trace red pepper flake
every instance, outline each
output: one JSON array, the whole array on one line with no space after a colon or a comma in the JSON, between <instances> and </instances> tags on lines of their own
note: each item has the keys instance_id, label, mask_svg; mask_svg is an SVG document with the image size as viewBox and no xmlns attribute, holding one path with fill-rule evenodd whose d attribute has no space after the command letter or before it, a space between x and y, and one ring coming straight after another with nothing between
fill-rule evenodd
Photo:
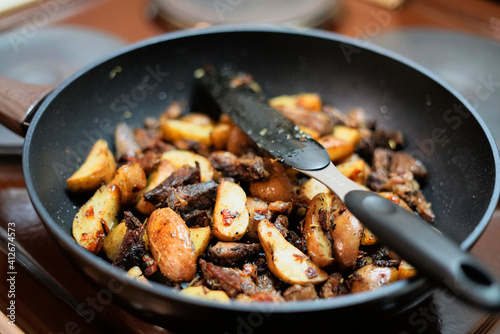
<instances>
[{"instance_id":1,"label":"red pepper flake","mask_svg":"<svg viewBox=\"0 0 500 334\"><path fill-rule=\"evenodd\" d=\"M91 206L86 210L85 215L85 217L91 219L94 217L94 211L92 206Z\"/></svg>"},{"instance_id":2,"label":"red pepper flake","mask_svg":"<svg viewBox=\"0 0 500 334\"><path fill-rule=\"evenodd\" d=\"M297 261L298 261L302 262L306 257L305 255L301 254L293 254L293 255Z\"/></svg>"},{"instance_id":3,"label":"red pepper flake","mask_svg":"<svg viewBox=\"0 0 500 334\"><path fill-rule=\"evenodd\" d=\"M308 267L305 271L306 276L310 279L311 279L318 276L318 274L315 269L314 269L310 267Z\"/></svg>"},{"instance_id":4,"label":"red pepper flake","mask_svg":"<svg viewBox=\"0 0 500 334\"><path fill-rule=\"evenodd\" d=\"M239 212L235 211L236 212L232 212L228 209L223 209L221 212L221 214L223 218L223 224L226 226L230 226L234 220L235 218L239 216Z\"/></svg>"}]
</instances>

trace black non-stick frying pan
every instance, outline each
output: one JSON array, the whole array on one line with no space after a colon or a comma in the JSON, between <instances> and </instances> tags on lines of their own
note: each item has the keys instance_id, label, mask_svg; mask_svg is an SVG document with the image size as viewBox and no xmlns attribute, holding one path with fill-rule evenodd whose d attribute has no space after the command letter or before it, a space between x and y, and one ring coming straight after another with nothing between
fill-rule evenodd
<instances>
[{"instance_id":1,"label":"black non-stick frying pan","mask_svg":"<svg viewBox=\"0 0 500 334\"><path fill-rule=\"evenodd\" d=\"M189 298L168 287L153 283L149 286L131 280L105 260L84 250L74 242L71 236L72 220L83 200L68 193L65 181L84 159L93 142L102 137L112 144L115 125L120 121L139 126L146 116L158 116L173 100L189 100L193 109L202 110L194 91L193 70L208 63L217 66L228 66L251 73L269 96L307 91L319 93L327 103L345 111L360 107L383 128L403 130L407 141L405 150L419 158L429 167L430 179L424 188L424 194L432 203L436 218L435 227L465 249L469 248L481 234L491 217L499 198L499 156L492 137L475 111L445 85L420 67L384 50L341 36L314 30L301 31L288 28L264 26L224 26L198 30L172 33L139 43L79 72L47 96L37 109L26 133L23 164L27 187L35 207L55 241L80 269L101 287L100 292L139 316L170 328L208 328L221 325L229 332L242 331L242 320L254 329L279 325L279 329L318 326L342 322L356 314L366 319L392 314L417 303L428 295L434 286L422 277L397 282L378 290L325 300L275 304L232 303L227 305Z\"/></svg>"}]
</instances>

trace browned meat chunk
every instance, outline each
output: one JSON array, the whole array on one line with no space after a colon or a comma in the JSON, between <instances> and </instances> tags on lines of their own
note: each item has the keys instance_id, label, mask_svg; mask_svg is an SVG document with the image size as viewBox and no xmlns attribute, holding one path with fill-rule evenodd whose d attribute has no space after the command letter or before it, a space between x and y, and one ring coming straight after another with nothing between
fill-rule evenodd
<instances>
[{"instance_id":1,"label":"browned meat chunk","mask_svg":"<svg viewBox=\"0 0 500 334\"><path fill-rule=\"evenodd\" d=\"M145 200L149 202L158 207L163 207L168 205L165 204L172 191L175 186L176 187L187 184L199 183L201 178L199 168L196 168L188 166L184 166L175 171L168 177L159 185L153 189L149 191L144 194Z\"/></svg>"},{"instance_id":2,"label":"browned meat chunk","mask_svg":"<svg viewBox=\"0 0 500 334\"><path fill-rule=\"evenodd\" d=\"M126 157L134 157L141 152L141 148L142 149L136 141L134 137L132 129L124 122L120 122L117 126L114 134L115 138L116 159L118 160L122 159Z\"/></svg>"},{"instance_id":3,"label":"browned meat chunk","mask_svg":"<svg viewBox=\"0 0 500 334\"><path fill-rule=\"evenodd\" d=\"M157 265L150 255L147 253L144 241L145 226L129 211L125 211L124 218L127 229L118 254L113 264L115 266L127 270L135 266L139 266L143 269L145 274L148 276L155 272L157 268Z\"/></svg>"},{"instance_id":4,"label":"browned meat chunk","mask_svg":"<svg viewBox=\"0 0 500 334\"><path fill-rule=\"evenodd\" d=\"M238 181L242 181L247 182L259 180L265 178L268 174L264 167L264 163L261 157L251 154L244 155L240 157L226 151L217 151L210 154L209 159L213 167L220 172L226 177L231 177Z\"/></svg>"},{"instance_id":5,"label":"browned meat chunk","mask_svg":"<svg viewBox=\"0 0 500 334\"><path fill-rule=\"evenodd\" d=\"M373 132L371 136L367 136L360 141L357 146L356 151L361 157L367 161L371 161L375 151L377 148L394 149L401 149L404 142L402 133L398 131L389 132L384 130L378 129Z\"/></svg>"},{"instance_id":6,"label":"browned meat chunk","mask_svg":"<svg viewBox=\"0 0 500 334\"><path fill-rule=\"evenodd\" d=\"M320 296L323 298L329 298L347 294L350 292L344 281L340 273L333 273L323 285L320 291Z\"/></svg>"},{"instance_id":7,"label":"browned meat chunk","mask_svg":"<svg viewBox=\"0 0 500 334\"><path fill-rule=\"evenodd\" d=\"M212 226L212 220L213 222L212 214L212 210L193 210L193 211L182 214L181 215L187 225L191 227L200 226L198 227L208 226Z\"/></svg>"},{"instance_id":8,"label":"browned meat chunk","mask_svg":"<svg viewBox=\"0 0 500 334\"><path fill-rule=\"evenodd\" d=\"M235 266L245 262L260 252L261 252L262 248L259 243L246 244L237 242L219 242L211 247L209 253L210 258L212 262L218 265L225 266Z\"/></svg>"},{"instance_id":9,"label":"browned meat chunk","mask_svg":"<svg viewBox=\"0 0 500 334\"><path fill-rule=\"evenodd\" d=\"M421 161L415 159L411 156L405 153L401 152L395 152L392 156L390 167L390 173L397 174L401 174L410 171L413 175L415 179L423 181L427 179L429 175L427 170Z\"/></svg>"},{"instance_id":10,"label":"browned meat chunk","mask_svg":"<svg viewBox=\"0 0 500 334\"><path fill-rule=\"evenodd\" d=\"M199 264L207 285L210 289L222 290L226 292L230 297L234 297L241 293L243 293L250 296L256 292L256 287L251 277L244 274L241 270L227 267L218 266L200 259Z\"/></svg>"},{"instance_id":11,"label":"browned meat chunk","mask_svg":"<svg viewBox=\"0 0 500 334\"><path fill-rule=\"evenodd\" d=\"M164 204L180 214L188 213L195 210L202 210L211 207L215 204L217 193L218 184L211 180L206 182L186 185L176 187L172 188Z\"/></svg>"},{"instance_id":12,"label":"browned meat chunk","mask_svg":"<svg viewBox=\"0 0 500 334\"><path fill-rule=\"evenodd\" d=\"M317 299L318 295L313 284L309 283L305 285L294 284L283 292L283 296L285 300L290 301L306 300L310 300Z\"/></svg>"}]
</instances>

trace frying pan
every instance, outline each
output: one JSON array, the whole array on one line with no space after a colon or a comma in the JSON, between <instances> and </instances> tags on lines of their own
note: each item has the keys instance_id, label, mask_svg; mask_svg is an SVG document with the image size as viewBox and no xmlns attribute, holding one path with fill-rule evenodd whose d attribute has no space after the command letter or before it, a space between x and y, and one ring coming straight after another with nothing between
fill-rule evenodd
<instances>
[{"instance_id":1,"label":"frying pan","mask_svg":"<svg viewBox=\"0 0 500 334\"><path fill-rule=\"evenodd\" d=\"M133 126L140 126L146 116L159 116L173 100L188 100L192 110L204 110L194 88L193 70L208 63L218 66L228 66L250 73L262 84L267 97L306 91L319 93L327 103L345 111L354 108L363 108L382 128L402 130L407 140L405 150L419 158L427 165L431 176L424 188L424 194L432 204L436 217L435 227L465 249L470 248L485 228L496 206L499 195L499 156L493 138L476 112L447 86L422 68L394 54L363 42L326 32L260 25L239 26L224 26L170 33L132 45L79 72L54 90L37 106L26 133L23 155L23 169L27 187L34 206L55 241L85 275L100 288L97 299L115 302L140 317L157 324L178 330L222 328L227 332L262 332L266 328L293 329L308 328L335 323L337 328L354 316L370 319L392 315L416 304L428 296L435 286L423 277L399 281L381 289L332 299L276 304L231 303L227 305L182 296L177 291L157 283L145 285L130 279L106 260L84 250L74 242L71 236L72 219L85 199L68 193L65 181L84 159L93 142L102 137L112 144L115 125L122 120ZM21 133L23 120L17 111L17 120L2 113L2 122ZM36 86L31 97L22 103L26 108L49 88ZM5 109L16 94L7 89L8 97L0 101Z\"/></svg>"}]
</instances>

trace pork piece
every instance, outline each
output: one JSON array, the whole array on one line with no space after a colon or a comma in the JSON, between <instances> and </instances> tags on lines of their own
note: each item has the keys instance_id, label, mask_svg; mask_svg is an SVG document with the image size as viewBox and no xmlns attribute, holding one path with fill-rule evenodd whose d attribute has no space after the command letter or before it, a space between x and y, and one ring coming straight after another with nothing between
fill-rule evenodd
<instances>
[{"instance_id":1,"label":"pork piece","mask_svg":"<svg viewBox=\"0 0 500 334\"><path fill-rule=\"evenodd\" d=\"M320 291L320 296L323 298L329 298L344 295L349 293L349 290L345 282L340 273L333 273L323 285Z\"/></svg>"},{"instance_id":2,"label":"pork piece","mask_svg":"<svg viewBox=\"0 0 500 334\"><path fill-rule=\"evenodd\" d=\"M209 256L212 262L218 265L223 266L236 266L245 262L262 251L262 246L258 243L254 243L248 244L236 242L219 242L211 247L209 251Z\"/></svg>"},{"instance_id":3,"label":"pork piece","mask_svg":"<svg viewBox=\"0 0 500 334\"><path fill-rule=\"evenodd\" d=\"M400 197L414 210L426 220L430 222L434 221L435 216L431 209L431 205L427 201L421 191L417 179L424 181L428 178L428 171L422 163L407 154L403 152L394 152L387 149L377 148L374 152L372 164L372 171L369 175L367 181L367 186L376 191L391 191Z\"/></svg>"},{"instance_id":4,"label":"pork piece","mask_svg":"<svg viewBox=\"0 0 500 334\"><path fill-rule=\"evenodd\" d=\"M309 283L305 285L294 284L283 292L283 296L285 300L290 301L306 300L310 300L317 299L318 295L313 284Z\"/></svg>"},{"instance_id":5,"label":"pork piece","mask_svg":"<svg viewBox=\"0 0 500 334\"><path fill-rule=\"evenodd\" d=\"M137 128L133 130L133 135L135 140L143 152L144 151L150 151L159 154L176 148L172 145L167 143L162 140L159 135L153 134L145 129Z\"/></svg>"},{"instance_id":6,"label":"pork piece","mask_svg":"<svg viewBox=\"0 0 500 334\"><path fill-rule=\"evenodd\" d=\"M236 155L226 151L218 151L210 154L209 159L213 167L220 172L226 177L231 177L238 181L248 182L260 180L266 177L268 173L265 169L263 159L259 156L248 154L238 157Z\"/></svg>"},{"instance_id":7,"label":"pork piece","mask_svg":"<svg viewBox=\"0 0 500 334\"><path fill-rule=\"evenodd\" d=\"M158 186L144 194L145 200L149 202L158 207L163 207L167 206L166 202L168 198L172 192L173 188L176 187L187 184L199 183L201 179L200 169L196 167L184 166L175 171L160 184Z\"/></svg>"},{"instance_id":8,"label":"pork piece","mask_svg":"<svg viewBox=\"0 0 500 334\"><path fill-rule=\"evenodd\" d=\"M114 266L127 270L135 266L140 266L143 270L146 276L153 274L157 269L157 264L147 252L144 240L145 226L129 211L124 211L124 219L127 229L119 251L116 258L113 263Z\"/></svg>"},{"instance_id":9,"label":"pork piece","mask_svg":"<svg viewBox=\"0 0 500 334\"><path fill-rule=\"evenodd\" d=\"M180 150L188 151L192 151L202 156L208 156L210 151L207 145L201 142L194 140L184 139L181 139L177 140L173 143L176 148Z\"/></svg>"},{"instance_id":10,"label":"pork piece","mask_svg":"<svg viewBox=\"0 0 500 334\"><path fill-rule=\"evenodd\" d=\"M398 131L389 132L384 130L380 129L373 131L372 135L365 137L361 139L356 148L356 152L366 161L371 161L376 149L381 148L389 149L390 148L396 150L402 148L404 141L402 132Z\"/></svg>"},{"instance_id":11,"label":"pork piece","mask_svg":"<svg viewBox=\"0 0 500 334\"><path fill-rule=\"evenodd\" d=\"M199 262L201 270L205 279L205 281L209 288L217 290L224 290L230 297L234 297L241 293L251 296L256 292L256 288L255 284L250 276L245 275L243 270L225 267L215 265L200 258Z\"/></svg>"},{"instance_id":12,"label":"pork piece","mask_svg":"<svg viewBox=\"0 0 500 334\"><path fill-rule=\"evenodd\" d=\"M181 214L181 215L185 222L187 226L192 227L199 227L212 226L213 219L212 214L212 210L209 210L205 209L203 210L195 210Z\"/></svg>"},{"instance_id":13,"label":"pork piece","mask_svg":"<svg viewBox=\"0 0 500 334\"><path fill-rule=\"evenodd\" d=\"M142 151L141 148L134 138L133 131L125 122L120 122L117 126L114 134L116 154L115 156L117 160L122 159L126 157L134 157Z\"/></svg>"},{"instance_id":14,"label":"pork piece","mask_svg":"<svg viewBox=\"0 0 500 334\"><path fill-rule=\"evenodd\" d=\"M304 126L308 128L312 129L320 133L320 135L325 135L333 133L334 121L327 114L321 111L313 112L304 108L298 107L280 107L276 109L281 113L287 118L299 126Z\"/></svg>"},{"instance_id":15,"label":"pork piece","mask_svg":"<svg viewBox=\"0 0 500 334\"><path fill-rule=\"evenodd\" d=\"M172 188L164 204L180 214L183 215L195 210L203 210L211 207L215 204L217 193L218 184L211 180L210 181L199 183L180 186Z\"/></svg>"}]
</instances>

